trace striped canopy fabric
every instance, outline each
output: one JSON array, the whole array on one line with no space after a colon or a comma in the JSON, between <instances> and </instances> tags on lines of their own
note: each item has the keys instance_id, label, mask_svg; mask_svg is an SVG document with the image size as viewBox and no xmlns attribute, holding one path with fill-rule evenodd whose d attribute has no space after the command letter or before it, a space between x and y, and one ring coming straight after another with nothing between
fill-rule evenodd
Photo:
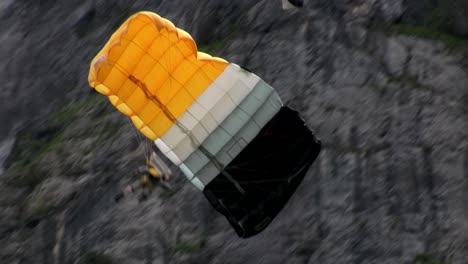
<instances>
[{"instance_id":1,"label":"striped canopy fabric","mask_svg":"<svg viewBox=\"0 0 468 264\"><path fill-rule=\"evenodd\" d=\"M268 225L289 199L319 153L320 143L306 126L297 112L285 106L274 89L259 77L237 65L198 51L196 44L188 33L176 27L169 21L152 12L139 12L128 19L112 36L92 61L88 78L90 86L107 97L118 110L130 118L137 129L154 143L186 176L206 197L217 210L225 215L239 236L248 237L258 233Z\"/></svg>"}]
</instances>

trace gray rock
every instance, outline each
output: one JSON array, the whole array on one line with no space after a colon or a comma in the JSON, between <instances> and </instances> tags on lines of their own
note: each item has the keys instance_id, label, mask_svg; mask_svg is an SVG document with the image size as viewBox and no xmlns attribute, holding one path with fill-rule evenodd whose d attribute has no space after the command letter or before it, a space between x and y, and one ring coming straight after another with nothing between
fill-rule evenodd
<instances>
[{"instance_id":1,"label":"gray rock","mask_svg":"<svg viewBox=\"0 0 468 264\"><path fill-rule=\"evenodd\" d=\"M4 1L0 5L2 47L0 51L0 79L3 85L0 94L0 165L13 153L29 153L42 179L35 185L13 186L7 176L28 172L7 167L0 178L0 245L0 259L6 263L76 263L87 255L123 263L409 263L418 255L425 254L442 263L465 263L468 238L466 196L468 173L468 139L466 50L449 50L442 42L382 32L373 26L379 22L391 23L399 20L409 1L306 1L303 9L283 11L279 1L145 1L119 1L70 1L65 4L52 1L25 4L20 1ZM144 144L151 142L138 136L130 123L109 105L105 98L94 100L86 82L90 60L122 21L138 9L156 11L193 35L200 46L208 47L216 41L219 47L208 52L249 68L276 88L285 102L298 110L323 142L323 151L285 208L264 232L248 240L239 239L228 223L185 178L173 165L173 193L159 189L146 201L139 204L136 197L128 197L119 204L112 199L123 186L133 181L131 171L143 162ZM33 140L29 149L17 149L27 133L44 144L43 149Z\"/></svg>"},{"instance_id":2,"label":"gray rock","mask_svg":"<svg viewBox=\"0 0 468 264\"><path fill-rule=\"evenodd\" d=\"M15 141L15 137L11 137L6 139L1 142L0 143L0 175L3 173L4 169L3 167L5 162L7 158L10 154L13 148Z\"/></svg>"},{"instance_id":3,"label":"gray rock","mask_svg":"<svg viewBox=\"0 0 468 264\"><path fill-rule=\"evenodd\" d=\"M405 71L405 67L406 67L405 63L407 63L409 54L407 48L396 38L389 38L387 46L387 50L385 53L386 57L384 58L384 62L389 73L393 75L401 76Z\"/></svg>"}]
</instances>

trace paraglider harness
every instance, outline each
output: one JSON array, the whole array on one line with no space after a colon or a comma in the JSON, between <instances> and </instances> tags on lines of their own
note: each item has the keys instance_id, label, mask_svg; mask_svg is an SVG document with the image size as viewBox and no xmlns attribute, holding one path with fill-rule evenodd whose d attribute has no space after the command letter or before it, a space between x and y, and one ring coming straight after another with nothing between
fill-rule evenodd
<instances>
[{"instance_id":1,"label":"paraglider harness","mask_svg":"<svg viewBox=\"0 0 468 264\"><path fill-rule=\"evenodd\" d=\"M161 181L168 181L170 176L165 173L160 171L154 166L150 160L147 160L146 166L142 166L138 168L135 172L136 175L141 175L140 181L140 185L142 188L146 188L152 192Z\"/></svg>"},{"instance_id":2,"label":"paraglider harness","mask_svg":"<svg viewBox=\"0 0 468 264\"><path fill-rule=\"evenodd\" d=\"M132 193L136 193L141 190L139 197L140 202L147 199L150 194L155 190L157 186L162 186L166 191L171 189L168 183L170 179L171 171L163 161L153 152L150 158L147 158L146 162L146 166L142 166L138 168L133 172L133 176L140 176L139 181L127 186L127 187L114 197L116 202L120 201L125 195Z\"/></svg>"}]
</instances>

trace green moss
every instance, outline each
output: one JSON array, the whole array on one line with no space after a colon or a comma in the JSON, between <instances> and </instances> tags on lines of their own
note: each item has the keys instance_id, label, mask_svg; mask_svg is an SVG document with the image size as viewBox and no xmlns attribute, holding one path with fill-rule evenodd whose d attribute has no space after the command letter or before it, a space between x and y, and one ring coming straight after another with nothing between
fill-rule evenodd
<instances>
[{"instance_id":1,"label":"green moss","mask_svg":"<svg viewBox=\"0 0 468 264\"><path fill-rule=\"evenodd\" d=\"M12 186L33 188L39 184L48 177L47 172L43 169L44 165L42 160L46 154L56 151L60 151L62 143L66 140L64 137L64 131L76 120L83 117L83 112L89 112L94 114L101 115L102 106L98 102L98 96L92 95L74 104L68 106L51 114L47 120L43 120L38 127L34 124L30 124L24 131L19 134L12 152L6 162L6 182ZM109 128L105 127L109 134L111 130L115 131L116 126ZM89 128L85 133L91 133L96 132Z\"/></svg>"},{"instance_id":2,"label":"green moss","mask_svg":"<svg viewBox=\"0 0 468 264\"><path fill-rule=\"evenodd\" d=\"M210 54L211 53L217 50L221 47L222 47L225 42L224 40L217 40L208 44L198 47L198 51Z\"/></svg>"},{"instance_id":3,"label":"green moss","mask_svg":"<svg viewBox=\"0 0 468 264\"><path fill-rule=\"evenodd\" d=\"M411 77L411 76L406 79L406 84L413 88L416 88L420 86L420 85L416 78L415 77Z\"/></svg>"},{"instance_id":4,"label":"green moss","mask_svg":"<svg viewBox=\"0 0 468 264\"><path fill-rule=\"evenodd\" d=\"M63 123L67 124L74 119L79 117L78 115L83 111L87 112L93 110L97 110L98 113L101 113L103 109L102 105L101 99L98 93L93 93L95 94L90 95L75 103L67 106L61 109L50 114L48 122L54 122Z\"/></svg>"},{"instance_id":5,"label":"green moss","mask_svg":"<svg viewBox=\"0 0 468 264\"><path fill-rule=\"evenodd\" d=\"M438 31L428 27L416 26L409 25L405 24L396 24L391 27L396 32L403 34L410 35L422 38L438 40L444 42L449 48L453 48L463 46L468 47L468 40L460 38L456 36Z\"/></svg>"},{"instance_id":6,"label":"green moss","mask_svg":"<svg viewBox=\"0 0 468 264\"><path fill-rule=\"evenodd\" d=\"M9 165L6 174L7 184L18 187L26 187L33 188L47 178L47 175L42 168L41 161L45 154L58 148L61 141L61 132L57 129L48 129L34 133L32 132L23 134L18 137L17 142L8 160Z\"/></svg>"},{"instance_id":7,"label":"green moss","mask_svg":"<svg viewBox=\"0 0 468 264\"><path fill-rule=\"evenodd\" d=\"M47 177L40 169L35 163L31 164L22 164L21 161L13 164L6 173L6 183L12 186L17 187L27 187L32 189L34 188L47 178Z\"/></svg>"},{"instance_id":8,"label":"green moss","mask_svg":"<svg viewBox=\"0 0 468 264\"><path fill-rule=\"evenodd\" d=\"M366 219L362 219L364 220L359 221L359 228L363 228L367 227L368 223L368 220Z\"/></svg>"},{"instance_id":9,"label":"green moss","mask_svg":"<svg viewBox=\"0 0 468 264\"><path fill-rule=\"evenodd\" d=\"M202 248L202 243L194 243L184 242L180 242L175 245L175 250L181 252L188 253L192 253L197 251Z\"/></svg>"},{"instance_id":10,"label":"green moss","mask_svg":"<svg viewBox=\"0 0 468 264\"><path fill-rule=\"evenodd\" d=\"M223 37L216 39L211 42L210 43L198 46L198 51L210 54L216 51L227 43L233 36L234 35L240 31L240 24L242 19L238 18L235 22L231 24L230 28L228 29Z\"/></svg>"},{"instance_id":11,"label":"green moss","mask_svg":"<svg viewBox=\"0 0 468 264\"><path fill-rule=\"evenodd\" d=\"M79 264L110 264L114 263L112 258L109 256L105 254L92 251L85 254L80 258Z\"/></svg>"},{"instance_id":12,"label":"green moss","mask_svg":"<svg viewBox=\"0 0 468 264\"><path fill-rule=\"evenodd\" d=\"M46 200L42 197L38 197L38 198L31 202L31 207L30 218L34 219L43 217L44 216L48 214L53 207L51 203Z\"/></svg>"},{"instance_id":13,"label":"green moss","mask_svg":"<svg viewBox=\"0 0 468 264\"><path fill-rule=\"evenodd\" d=\"M79 110L83 108L84 104L84 100L80 102L66 107L65 108L58 111L54 112L50 115L50 119L53 121L62 122L66 122L70 120L70 117L72 117L77 114Z\"/></svg>"},{"instance_id":14,"label":"green moss","mask_svg":"<svg viewBox=\"0 0 468 264\"><path fill-rule=\"evenodd\" d=\"M389 75L387 78L388 83L392 83L396 82L398 83L402 82L403 78L400 76L393 75Z\"/></svg>"},{"instance_id":15,"label":"green moss","mask_svg":"<svg viewBox=\"0 0 468 264\"><path fill-rule=\"evenodd\" d=\"M13 154L14 156L14 160L18 160L24 162L22 163L28 164L38 157L49 151L49 150L54 148L58 145L60 140L60 135L58 130L52 129L48 129L35 133L30 133L24 134L18 138L18 143Z\"/></svg>"},{"instance_id":16,"label":"green moss","mask_svg":"<svg viewBox=\"0 0 468 264\"><path fill-rule=\"evenodd\" d=\"M412 263L413 264L444 264L431 255L426 253L420 253L422 254L418 254L413 258Z\"/></svg>"},{"instance_id":17,"label":"green moss","mask_svg":"<svg viewBox=\"0 0 468 264\"><path fill-rule=\"evenodd\" d=\"M417 77L410 76L406 76L388 75L387 78L388 83L396 83L405 84L407 87L412 88L416 88L421 87L421 85L416 78Z\"/></svg>"}]
</instances>

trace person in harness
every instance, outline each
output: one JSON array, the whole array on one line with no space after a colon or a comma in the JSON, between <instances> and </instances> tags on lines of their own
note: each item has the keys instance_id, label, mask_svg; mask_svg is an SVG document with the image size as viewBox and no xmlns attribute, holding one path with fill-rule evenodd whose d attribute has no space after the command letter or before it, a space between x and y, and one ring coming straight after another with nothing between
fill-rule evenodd
<instances>
[{"instance_id":1,"label":"person in harness","mask_svg":"<svg viewBox=\"0 0 468 264\"><path fill-rule=\"evenodd\" d=\"M146 200L159 185L166 190L171 190L171 188L168 182L169 182L171 175L171 171L169 168L155 152L153 152L150 157L147 161L145 166L140 166L131 174L135 177L139 177L139 180L133 183L126 186L120 193L115 196L115 201L118 202L127 195L140 193L138 199L140 202Z\"/></svg>"}]
</instances>

